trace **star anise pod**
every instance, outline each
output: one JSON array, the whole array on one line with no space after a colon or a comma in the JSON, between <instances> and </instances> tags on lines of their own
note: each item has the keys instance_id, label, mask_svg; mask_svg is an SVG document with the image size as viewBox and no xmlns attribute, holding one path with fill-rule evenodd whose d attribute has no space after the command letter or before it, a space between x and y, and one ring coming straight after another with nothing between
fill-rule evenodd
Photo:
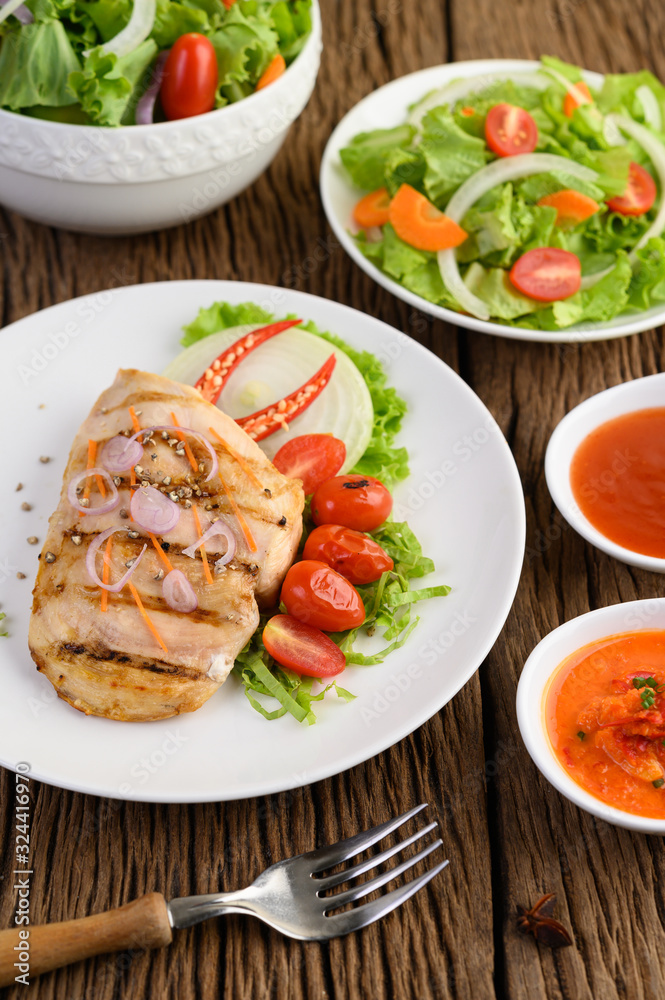
<instances>
[{"instance_id":1,"label":"star anise pod","mask_svg":"<svg viewBox=\"0 0 665 1000\"><path fill-rule=\"evenodd\" d=\"M540 898L530 910L518 904L517 909L518 914L517 923L518 930L525 934L532 934L537 941L552 948L558 948L572 945L573 941L569 932L559 921L553 918L553 913L555 905L555 896L552 892Z\"/></svg>"}]
</instances>

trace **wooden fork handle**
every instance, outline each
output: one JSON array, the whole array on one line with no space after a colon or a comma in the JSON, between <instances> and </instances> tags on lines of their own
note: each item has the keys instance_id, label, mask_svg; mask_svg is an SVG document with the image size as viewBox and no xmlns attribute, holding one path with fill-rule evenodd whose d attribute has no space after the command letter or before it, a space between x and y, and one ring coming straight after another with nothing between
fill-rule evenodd
<instances>
[{"instance_id":1,"label":"wooden fork handle","mask_svg":"<svg viewBox=\"0 0 665 1000\"><path fill-rule=\"evenodd\" d=\"M85 918L44 925L25 925L0 932L0 986L10 985L27 970L28 981L41 974L96 955L133 949L148 949L165 946L173 939L165 898L159 893L150 893L119 908ZM29 937L20 936L21 931Z\"/></svg>"}]
</instances>

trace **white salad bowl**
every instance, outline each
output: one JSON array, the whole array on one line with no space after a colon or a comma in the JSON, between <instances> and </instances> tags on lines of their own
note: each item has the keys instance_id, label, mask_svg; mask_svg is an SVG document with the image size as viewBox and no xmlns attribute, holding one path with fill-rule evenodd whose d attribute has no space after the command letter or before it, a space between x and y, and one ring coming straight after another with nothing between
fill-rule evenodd
<instances>
[{"instance_id":1,"label":"white salad bowl","mask_svg":"<svg viewBox=\"0 0 665 1000\"><path fill-rule=\"evenodd\" d=\"M0 110L0 202L8 208L39 222L75 231L114 235L137 233L178 225L206 214L232 199L265 171L281 147L291 125L305 107L314 88L322 48L319 0L312 0L312 31L299 55L280 78L267 87L238 102L200 116L173 121L123 127L85 126L51 122Z\"/></svg>"},{"instance_id":2,"label":"white salad bowl","mask_svg":"<svg viewBox=\"0 0 665 1000\"><path fill-rule=\"evenodd\" d=\"M614 542L600 532L581 511L574 497L570 480L571 462L578 447L588 434L607 421L627 413L653 407L665 407L665 372L613 386L587 399L568 413L557 426L548 444L545 459L545 471L548 488L557 507L569 524L590 543L617 559L640 568L665 574L665 560L633 551ZM620 465L614 472L619 475L623 466ZM621 456L617 456L617 462L622 463Z\"/></svg>"},{"instance_id":3,"label":"white salad bowl","mask_svg":"<svg viewBox=\"0 0 665 1000\"><path fill-rule=\"evenodd\" d=\"M559 331L533 330L483 320L437 305L410 291L377 268L357 247L353 235L358 229L352 218L353 207L361 196L344 171L339 152L359 133L380 128L388 129L405 123L409 107L427 94L457 79L478 76L481 88L499 76L535 71L541 65L536 61L495 59L469 61L436 66L396 79L370 94L353 107L340 122L330 137L323 155L320 177L321 196L328 220L340 243L351 257L370 277L399 298L422 311L452 324L507 338L543 342L582 342L610 339L651 329L665 321L665 304L635 314L618 316L613 321L577 324ZM602 86L603 75L584 71L585 80L595 88Z\"/></svg>"},{"instance_id":4,"label":"white salad bowl","mask_svg":"<svg viewBox=\"0 0 665 1000\"><path fill-rule=\"evenodd\" d=\"M545 705L550 686L563 661L585 645L626 632L651 629L665 629L665 597L619 604L593 611L571 620L552 631L537 645L525 663L518 686L516 708L520 731L528 752L543 775L558 791L580 808L609 823L644 833L665 835L665 820L639 816L605 804L572 779L556 756L547 732L545 713Z\"/></svg>"}]
</instances>

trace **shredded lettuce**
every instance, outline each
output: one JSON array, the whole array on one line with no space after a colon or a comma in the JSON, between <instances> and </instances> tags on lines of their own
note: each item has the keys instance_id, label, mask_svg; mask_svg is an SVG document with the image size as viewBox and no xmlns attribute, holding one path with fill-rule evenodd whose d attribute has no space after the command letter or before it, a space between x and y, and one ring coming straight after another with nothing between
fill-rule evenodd
<instances>
[{"instance_id":1,"label":"shredded lettuce","mask_svg":"<svg viewBox=\"0 0 665 1000\"><path fill-rule=\"evenodd\" d=\"M412 605L424 599L446 596L451 589L444 585L411 590L410 581L433 572L435 563L424 555L419 541L406 523L389 520L371 534L393 560L395 568L373 583L357 587L363 600L367 619L361 627L330 635L344 653L348 664L368 666L383 662L386 656L404 644L420 619L412 615ZM246 696L254 709L270 721L289 713L300 723L311 725L317 720L312 705L331 691L347 702L356 696L333 682L314 693L315 679L301 676L279 665L270 657L262 641L263 628L275 609L261 615L259 627L236 659L233 672L243 684ZM345 352L355 364L368 386L374 409L374 426L369 445L352 472L374 476L390 487L409 475L407 450L394 444L407 408L405 402L387 382L387 377L379 360L369 352L356 350L336 335L319 330L313 321L302 324L307 331L321 337ZM274 322L279 318L253 303L214 302L210 307L200 309L197 319L186 326L182 344L188 346L223 329L249 324ZM365 654L355 648L360 635L372 635L379 629L387 645L377 652ZM314 526L307 501L304 514L304 527L301 548Z\"/></svg>"}]
</instances>

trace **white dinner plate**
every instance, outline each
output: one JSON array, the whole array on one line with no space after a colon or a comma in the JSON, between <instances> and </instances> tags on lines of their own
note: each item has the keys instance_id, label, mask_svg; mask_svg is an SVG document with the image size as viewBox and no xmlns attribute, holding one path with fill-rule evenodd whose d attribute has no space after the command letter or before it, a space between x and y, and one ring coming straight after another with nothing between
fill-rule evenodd
<instances>
[{"instance_id":1,"label":"white dinner plate","mask_svg":"<svg viewBox=\"0 0 665 1000\"><path fill-rule=\"evenodd\" d=\"M435 304L410 291L377 268L357 247L350 231L358 231L352 219L352 210L362 193L352 185L341 164L340 151L359 133L380 128L391 128L405 122L409 106L430 92L458 79L471 76L485 77L485 85L496 75L534 71L540 63L524 60L476 60L436 66L396 79L370 94L353 107L339 123L327 143L321 165L320 186L323 205L330 224L341 244L354 261L372 278L399 298L431 315L456 325L506 338L544 342L582 342L610 339L654 328L665 321L665 304L636 314L620 316L611 321L578 324L559 331L540 331L481 320ZM585 78L594 88L602 85L603 75L585 71Z\"/></svg>"},{"instance_id":2,"label":"white dinner plate","mask_svg":"<svg viewBox=\"0 0 665 1000\"><path fill-rule=\"evenodd\" d=\"M397 330L343 305L299 292L253 284L218 281L187 281L143 285L102 292L66 302L25 318L2 331L5 472L0 487L4 529L0 546L0 603L10 635L0 639L3 696L0 702L0 762L10 768L25 760L35 779L84 792L139 801L200 802L255 796L298 787L342 771L369 758L406 736L446 704L472 675L494 644L510 609L519 578L525 543L525 516L522 489L512 455L494 419L472 390L445 364ZM36 671L27 647L28 622L39 547L27 544L27 536L45 537L48 519L57 504L63 472L74 434L100 392L111 383L119 366L160 372L178 352L182 326L217 299L257 302L279 315L293 312L343 336L353 346L371 351L385 362L390 380L410 405L400 440L410 451L411 477L395 491L396 515L406 516L437 568L423 584L450 583L452 594L417 605L422 621L405 645L379 666L347 668L343 684L358 696L351 704L334 697L317 706L318 723L307 728L288 716L268 723L253 710L233 675L198 712L152 723L121 723L81 714L57 698L49 682ZM21 510L22 501L33 505L31 512Z\"/></svg>"}]
</instances>

